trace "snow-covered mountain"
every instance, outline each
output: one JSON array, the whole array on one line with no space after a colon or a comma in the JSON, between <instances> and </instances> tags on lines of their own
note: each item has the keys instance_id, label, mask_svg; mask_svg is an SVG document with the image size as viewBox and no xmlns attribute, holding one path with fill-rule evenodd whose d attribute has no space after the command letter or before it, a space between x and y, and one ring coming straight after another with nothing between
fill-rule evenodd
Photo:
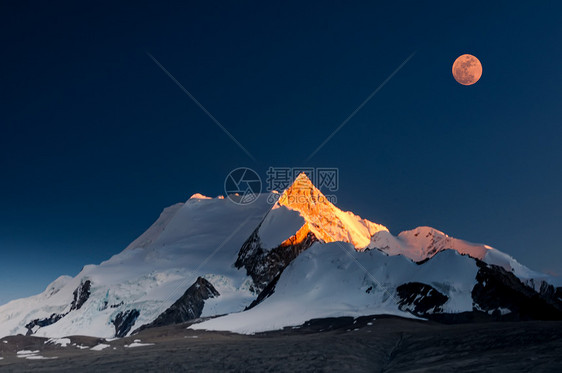
<instances>
[{"instance_id":1,"label":"snow-covered mountain","mask_svg":"<svg viewBox=\"0 0 562 373\"><path fill-rule=\"evenodd\" d=\"M382 225L371 222L352 213L342 211L332 204L312 183L306 175L303 173L298 176L294 182L281 196L260 227L259 235L265 247L272 248L280 244L299 230L299 235L305 235L310 232L323 242L330 242L339 241L352 243L357 249L363 249L368 246L374 234L378 232L388 232L387 228ZM283 230L278 229L283 226Z\"/></svg>"},{"instance_id":2,"label":"snow-covered mountain","mask_svg":"<svg viewBox=\"0 0 562 373\"><path fill-rule=\"evenodd\" d=\"M74 278L64 276L56 280L41 294L27 298L12 301L0 307L0 335L26 334L30 331L39 336L60 336L76 334L109 337L130 333L133 328L153 321L176 301L200 277L207 279L219 293L221 297L207 301L202 315L214 315L243 310L256 296L250 291L251 281L243 271L239 271L233 266L240 248L244 242L271 207L265 195L250 205L241 206L222 198L209 199L195 194L186 203L178 204L164 210L159 219L138 239L125 250L99 265L88 265Z\"/></svg>"},{"instance_id":3,"label":"snow-covered mountain","mask_svg":"<svg viewBox=\"0 0 562 373\"><path fill-rule=\"evenodd\" d=\"M434 228L422 227L393 236L386 227L337 208L302 173L284 193L263 194L252 204L240 205L222 197L210 198L195 193L187 202L168 207L150 228L120 253L99 265L88 265L75 277L61 276L39 295L13 301L0 307L0 337L17 333L54 337L76 334L104 337L125 336L138 329L192 320L202 317L225 315L196 324L192 328L227 330L248 333L297 325L313 318L386 313L410 317L454 320L487 317L514 319L562 318L562 289L556 278L529 270L508 255L490 247L452 238ZM277 203L270 205L271 197L277 197Z\"/></svg>"}]
</instances>

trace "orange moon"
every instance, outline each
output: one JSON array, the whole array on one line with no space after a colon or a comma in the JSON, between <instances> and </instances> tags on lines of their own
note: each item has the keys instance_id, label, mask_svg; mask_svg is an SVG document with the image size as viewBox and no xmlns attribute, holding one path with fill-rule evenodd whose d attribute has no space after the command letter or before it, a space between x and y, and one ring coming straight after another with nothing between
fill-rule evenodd
<instances>
[{"instance_id":1,"label":"orange moon","mask_svg":"<svg viewBox=\"0 0 562 373\"><path fill-rule=\"evenodd\" d=\"M482 74L482 66L479 60L474 56L469 54L465 54L458 57L455 61L452 67L452 73L454 77L457 82L463 85L470 85L474 84L481 78Z\"/></svg>"}]
</instances>

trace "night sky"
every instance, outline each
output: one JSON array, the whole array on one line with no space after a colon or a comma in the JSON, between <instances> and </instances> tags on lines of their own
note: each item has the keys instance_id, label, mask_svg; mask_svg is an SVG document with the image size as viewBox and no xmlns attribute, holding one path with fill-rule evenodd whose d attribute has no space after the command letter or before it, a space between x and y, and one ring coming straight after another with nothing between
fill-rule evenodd
<instances>
[{"instance_id":1,"label":"night sky","mask_svg":"<svg viewBox=\"0 0 562 373\"><path fill-rule=\"evenodd\" d=\"M0 303L40 292L60 274L76 275L85 264L96 264L121 251L156 219L163 208L198 192L211 196L223 195L223 182L230 169L243 166L254 168L264 177L268 166L339 167L338 207L389 227L393 234L427 224L452 236L495 246L533 269L562 274L562 104L562 4L558 2L428 2L432 7L410 2L235 2L201 1L170 5L132 2L128 5L98 2L81 3L2 1L0 8L0 170ZM463 86L454 81L450 69L457 56L468 52L482 61L483 77L474 86ZM146 54L151 53L256 158L253 162ZM309 161L304 160L413 52L415 56Z\"/></svg>"}]
</instances>

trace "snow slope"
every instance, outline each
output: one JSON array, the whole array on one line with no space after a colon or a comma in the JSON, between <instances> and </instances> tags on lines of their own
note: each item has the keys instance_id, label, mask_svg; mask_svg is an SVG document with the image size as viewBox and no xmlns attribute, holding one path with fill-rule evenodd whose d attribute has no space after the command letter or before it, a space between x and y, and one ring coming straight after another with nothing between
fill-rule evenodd
<instances>
[{"instance_id":1,"label":"snow slope","mask_svg":"<svg viewBox=\"0 0 562 373\"><path fill-rule=\"evenodd\" d=\"M399 285L410 282L419 282L428 284L449 297L443 308L447 312L472 311L472 300L469 294L476 283L477 267L475 261L452 250L443 251L430 261L420 266L402 256L388 256L377 250L357 252L351 244L335 242L324 244L317 243L299 256L284 271L271 296L252 309L239 313L235 313L192 325L191 329L224 330L247 334L299 325L313 318L368 315L373 314L391 314L407 317L414 317L409 313L401 311L397 308L396 289Z\"/></svg>"},{"instance_id":2,"label":"snow slope","mask_svg":"<svg viewBox=\"0 0 562 373\"><path fill-rule=\"evenodd\" d=\"M540 282L545 281L554 284L560 283L557 279L545 274L533 271L517 262L514 258L488 245L471 243L460 239L453 238L438 230L430 227L419 227L412 230L402 232L395 237L389 231L380 231L374 234L369 245L371 249L375 248L391 255L402 255L416 262L422 261L432 257L441 251L450 249L462 254L485 261L485 263L499 266L513 273L522 280L527 281L533 280L533 283L536 289L540 288Z\"/></svg>"},{"instance_id":3,"label":"snow slope","mask_svg":"<svg viewBox=\"0 0 562 373\"><path fill-rule=\"evenodd\" d=\"M47 318L54 314L68 314L55 323L38 329L35 335L41 336L58 337L76 334L104 337L113 337L116 331L112 322L119 312L135 309L141 311L135 327L152 321L182 295L185 290L200 276L210 279L221 295L214 300L219 302L206 308L206 312L226 313L241 310L256 297L249 290L250 282L245 273L234 268L233 263L242 244L261 221L271 205L267 203L267 195L261 195L255 203L242 206L223 198L207 199L196 196L185 203L167 208L155 224L125 250L99 265L88 265L75 277L62 276L49 285L42 294L12 301L0 307L0 337L28 332L24 325L33 320ZM74 291L86 280L91 280L91 295L80 309L70 311Z\"/></svg>"},{"instance_id":4,"label":"snow slope","mask_svg":"<svg viewBox=\"0 0 562 373\"><path fill-rule=\"evenodd\" d=\"M258 232L263 249L271 249L277 247L290 237L295 235L300 228L305 224L305 220L299 212L288 208L288 207L276 204L267 215L261 225Z\"/></svg>"},{"instance_id":5,"label":"snow slope","mask_svg":"<svg viewBox=\"0 0 562 373\"><path fill-rule=\"evenodd\" d=\"M178 203L169 207L165 208L157 220L140 236L132 242L127 246L126 250L137 248L143 248L148 246L154 242L160 235L164 230L168 224L184 204L182 203Z\"/></svg>"}]
</instances>

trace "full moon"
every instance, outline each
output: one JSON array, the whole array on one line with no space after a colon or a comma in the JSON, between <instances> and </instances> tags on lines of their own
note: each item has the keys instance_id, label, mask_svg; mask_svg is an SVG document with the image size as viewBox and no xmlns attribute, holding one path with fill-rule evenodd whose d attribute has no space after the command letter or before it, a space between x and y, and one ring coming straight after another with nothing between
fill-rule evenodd
<instances>
[{"instance_id":1,"label":"full moon","mask_svg":"<svg viewBox=\"0 0 562 373\"><path fill-rule=\"evenodd\" d=\"M452 67L452 72L454 77L457 82L463 85L471 85L477 82L480 78L482 74L482 66L479 60L474 56L469 54L465 54L458 57L455 61Z\"/></svg>"}]
</instances>

